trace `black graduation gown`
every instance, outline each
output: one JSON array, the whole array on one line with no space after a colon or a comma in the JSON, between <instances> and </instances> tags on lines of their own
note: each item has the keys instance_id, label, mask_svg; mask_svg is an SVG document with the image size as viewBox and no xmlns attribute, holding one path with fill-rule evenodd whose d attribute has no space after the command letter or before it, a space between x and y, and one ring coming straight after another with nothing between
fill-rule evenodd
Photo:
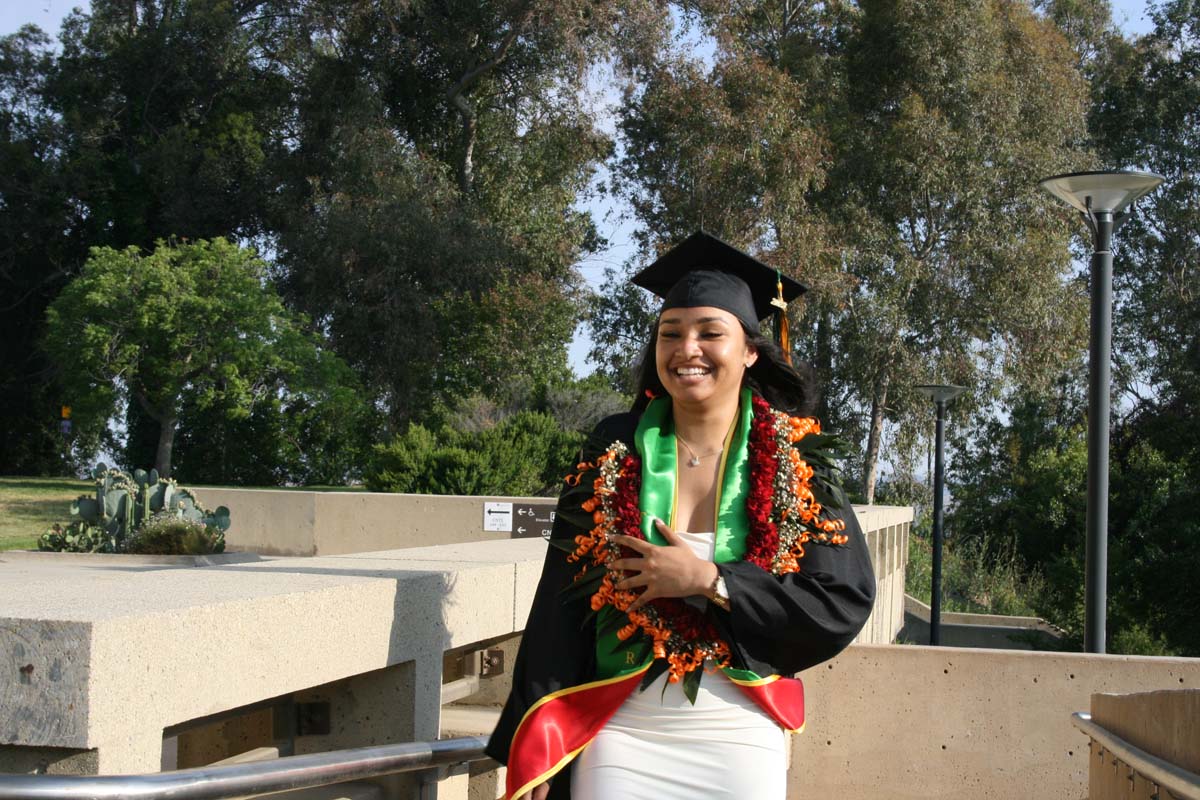
<instances>
[{"instance_id":1,"label":"black graduation gown","mask_svg":"<svg viewBox=\"0 0 1200 800\"><path fill-rule=\"evenodd\" d=\"M732 653L732 666L753 671L761 676L790 675L832 658L853 640L869 616L875 596L875 579L864 537L848 503L842 503L848 541L842 546L807 544L800 571L779 577L745 561L718 564L732 602L730 613L710 605L709 613ZM485 751L494 759L507 765L510 744L527 710L545 695L595 679L595 630L587 597L566 601L560 592L572 582L580 565L567 562L567 552L550 545L513 670L511 693ZM632 446L639 415L627 412L602 420L590 437L582 458L592 461L618 439ZM570 765L552 778L550 800L570 798ZM572 525L558 512L550 538L570 540L586 531ZM829 517L840 513L828 510Z\"/></svg>"}]
</instances>

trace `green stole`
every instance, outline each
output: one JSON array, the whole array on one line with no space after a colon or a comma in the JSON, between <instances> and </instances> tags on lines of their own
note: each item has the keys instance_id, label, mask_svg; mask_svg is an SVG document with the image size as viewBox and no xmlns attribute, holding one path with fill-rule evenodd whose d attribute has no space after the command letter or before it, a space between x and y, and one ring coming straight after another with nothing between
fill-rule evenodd
<instances>
[{"instance_id":1,"label":"green stole","mask_svg":"<svg viewBox=\"0 0 1200 800\"><path fill-rule=\"evenodd\" d=\"M642 461L642 479L640 491L641 529L647 541L659 547L667 544L652 522L656 518L663 519L674 529L678 470L677 447L670 398L660 397L651 401L640 419L634 438L634 445ZM750 390L743 387L735 423L723 451L715 510L715 564L741 560L746 550L745 542L749 527L745 506L750 487L748 442L753 414ZM613 614L621 614L610 606L604 606L598 618L598 629L610 631L596 637L597 679L610 678L640 670L653 660L652 653L638 659L636 648L626 648L616 635L615 626L605 624ZM757 680L759 676L750 671L726 668L726 675L741 680Z\"/></svg>"}]
</instances>

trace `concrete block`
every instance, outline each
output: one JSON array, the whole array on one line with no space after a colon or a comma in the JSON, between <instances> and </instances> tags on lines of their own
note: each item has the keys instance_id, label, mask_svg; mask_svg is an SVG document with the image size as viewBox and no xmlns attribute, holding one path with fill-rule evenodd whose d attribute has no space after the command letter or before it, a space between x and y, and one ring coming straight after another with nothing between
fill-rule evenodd
<instances>
[{"instance_id":1,"label":"concrete block","mask_svg":"<svg viewBox=\"0 0 1200 800\"><path fill-rule=\"evenodd\" d=\"M0 743L61 748L88 748L90 658L91 628L90 623L21 618L0 619L0 683Z\"/></svg>"},{"instance_id":2,"label":"concrete block","mask_svg":"<svg viewBox=\"0 0 1200 800\"><path fill-rule=\"evenodd\" d=\"M99 761L97 751L93 749L83 749L0 744L0 774L31 774L65 776L70 775L97 775Z\"/></svg>"}]
</instances>

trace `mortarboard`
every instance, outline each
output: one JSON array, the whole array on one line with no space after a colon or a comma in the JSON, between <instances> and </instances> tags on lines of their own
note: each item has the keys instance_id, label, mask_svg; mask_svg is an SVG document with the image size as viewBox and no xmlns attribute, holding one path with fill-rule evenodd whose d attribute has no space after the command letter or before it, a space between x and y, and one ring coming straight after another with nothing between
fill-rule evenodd
<instances>
[{"instance_id":1,"label":"mortarboard","mask_svg":"<svg viewBox=\"0 0 1200 800\"><path fill-rule=\"evenodd\" d=\"M668 251L633 277L632 282L664 299L663 309L703 306L717 307L730 312L752 329L781 305L805 293L806 287L720 239L703 231L698 231Z\"/></svg>"},{"instance_id":2,"label":"mortarboard","mask_svg":"<svg viewBox=\"0 0 1200 800\"><path fill-rule=\"evenodd\" d=\"M756 330L759 322L774 314L777 340L790 362L790 348L786 315L787 303L806 292L807 287L718 238L701 230L691 235L634 276L632 282L664 299L662 309L710 306L729 311L751 330Z\"/></svg>"}]
</instances>

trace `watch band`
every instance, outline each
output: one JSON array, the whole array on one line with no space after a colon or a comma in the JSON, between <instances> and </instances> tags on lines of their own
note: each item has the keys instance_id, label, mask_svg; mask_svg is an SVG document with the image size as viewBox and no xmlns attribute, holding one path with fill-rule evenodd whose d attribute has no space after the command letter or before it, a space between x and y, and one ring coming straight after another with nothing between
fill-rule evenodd
<instances>
[{"instance_id":1,"label":"watch band","mask_svg":"<svg viewBox=\"0 0 1200 800\"><path fill-rule=\"evenodd\" d=\"M711 596L710 601L725 611L731 611L729 595L723 576L719 573L709 588L709 592Z\"/></svg>"}]
</instances>

